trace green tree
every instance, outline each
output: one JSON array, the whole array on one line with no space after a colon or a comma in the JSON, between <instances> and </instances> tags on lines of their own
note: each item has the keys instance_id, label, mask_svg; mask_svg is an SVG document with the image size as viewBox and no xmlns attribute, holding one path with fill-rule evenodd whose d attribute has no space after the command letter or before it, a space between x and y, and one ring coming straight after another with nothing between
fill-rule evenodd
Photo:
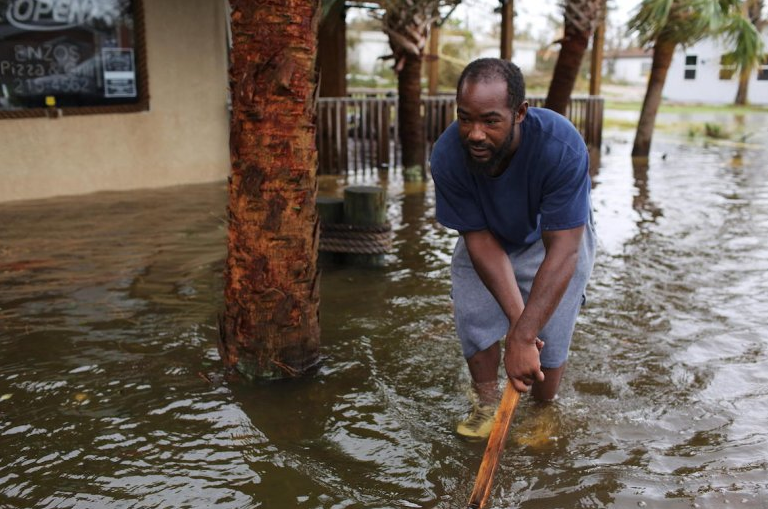
<instances>
[{"instance_id":1,"label":"green tree","mask_svg":"<svg viewBox=\"0 0 768 509\"><path fill-rule=\"evenodd\" d=\"M637 33L639 41L642 45L653 48L652 67L636 133L632 153L633 157L645 157L649 155L655 120L662 98L662 91L675 49L679 45L690 45L708 36L724 35L728 38L734 36L730 30L737 26L744 30L740 37L742 49L760 48L760 36L752 23L740 23L739 18L743 18L740 0L643 0L628 24L630 30Z\"/></svg>"},{"instance_id":2,"label":"green tree","mask_svg":"<svg viewBox=\"0 0 768 509\"><path fill-rule=\"evenodd\" d=\"M424 120L421 110L421 88L422 64L428 44L430 27L444 16L440 10L453 9L461 0L380 0L376 16L381 22L383 30L388 36L394 62L393 66L398 78L398 112L399 132L402 150L402 161L406 176L424 176L425 149Z\"/></svg>"},{"instance_id":3,"label":"green tree","mask_svg":"<svg viewBox=\"0 0 768 509\"><path fill-rule=\"evenodd\" d=\"M319 361L319 288L317 268L318 223L315 202L317 190L315 132L315 61L319 15L318 0L230 0L232 36L229 73L232 103L230 147L232 169L229 185L229 203L228 252L225 271L225 309L220 321L219 352L224 363L249 379L295 376L314 366Z\"/></svg>"},{"instance_id":4,"label":"green tree","mask_svg":"<svg viewBox=\"0 0 768 509\"><path fill-rule=\"evenodd\" d=\"M589 41L599 22L602 4L602 0L567 0L563 6L564 22L564 35L560 42L561 46L550 83L545 103L545 107L565 115L569 100L579 73L584 54L589 44Z\"/></svg>"}]
</instances>

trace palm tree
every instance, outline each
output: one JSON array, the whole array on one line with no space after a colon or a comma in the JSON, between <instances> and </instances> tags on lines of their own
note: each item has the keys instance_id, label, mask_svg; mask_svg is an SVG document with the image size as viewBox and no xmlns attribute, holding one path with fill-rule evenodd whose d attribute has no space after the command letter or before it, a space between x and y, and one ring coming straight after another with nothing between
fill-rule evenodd
<instances>
[{"instance_id":1,"label":"palm tree","mask_svg":"<svg viewBox=\"0 0 768 509\"><path fill-rule=\"evenodd\" d=\"M375 14L382 24L383 30L388 36L394 62L394 69L398 77L398 115L399 129L402 151L402 162L406 177L413 176L423 177L424 172L425 150L424 121L421 110L421 85L422 63L429 38L430 26L442 18L440 10L446 7L455 8L461 0L379 0L380 9Z\"/></svg>"},{"instance_id":2,"label":"palm tree","mask_svg":"<svg viewBox=\"0 0 768 509\"><path fill-rule=\"evenodd\" d=\"M643 0L628 24L630 30L638 33L640 43L653 48L652 67L636 133L632 153L633 157L647 157L649 153L655 120L661 101L663 88L676 46L680 44L690 45L705 37L725 33L729 26L733 26L733 19L742 16L739 0ZM759 47L759 35L750 22L751 29L747 28L743 36L745 41L752 41L744 47Z\"/></svg>"},{"instance_id":3,"label":"palm tree","mask_svg":"<svg viewBox=\"0 0 768 509\"><path fill-rule=\"evenodd\" d=\"M750 60L751 49L748 47L739 47L739 41L737 41L737 47L730 56L736 65L739 72L739 83L734 103L737 105L744 105L747 103L749 79L754 66L754 61ZM743 5L746 16L749 20L756 28L760 33L765 23L761 18L761 14L764 6L764 0L746 0ZM741 31L736 33L741 36ZM733 28L738 30L738 26Z\"/></svg>"},{"instance_id":4,"label":"palm tree","mask_svg":"<svg viewBox=\"0 0 768 509\"><path fill-rule=\"evenodd\" d=\"M224 363L249 379L286 377L300 374L317 364L319 357L319 293L317 267L318 224L315 202L317 188L315 134L315 62L318 18L318 0L230 0L232 37L229 74L232 102L230 145L232 170L229 185L229 205L228 253L225 271L225 309L220 321L219 351Z\"/></svg>"},{"instance_id":5,"label":"palm tree","mask_svg":"<svg viewBox=\"0 0 768 509\"><path fill-rule=\"evenodd\" d=\"M564 5L564 35L560 41L561 45L560 49L545 103L545 107L565 115L568 104L583 58L591 37L600 21L600 16L602 8L602 0L567 0Z\"/></svg>"}]
</instances>

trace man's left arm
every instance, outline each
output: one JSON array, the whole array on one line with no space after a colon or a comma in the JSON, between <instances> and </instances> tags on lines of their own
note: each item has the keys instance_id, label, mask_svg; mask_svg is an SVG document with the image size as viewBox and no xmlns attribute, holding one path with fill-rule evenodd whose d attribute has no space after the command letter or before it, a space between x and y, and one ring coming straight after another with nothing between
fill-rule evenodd
<instances>
[{"instance_id":1,"label":"man's left arm","mask_svg":"<svg viewBox=\"0 0 768 509\"><path fill-rule=\"evenodd\" d=\"M510 378L520 378L515 361L516 347L535 342L538 334L553 314L566 290L576 268L580 246L585 226L583 225L575 228L542 232L542 240L546 251L544 259L535 276L528 301L514 328L506 338L505 359L505 367Z\"/></svg>"}]
</instances>

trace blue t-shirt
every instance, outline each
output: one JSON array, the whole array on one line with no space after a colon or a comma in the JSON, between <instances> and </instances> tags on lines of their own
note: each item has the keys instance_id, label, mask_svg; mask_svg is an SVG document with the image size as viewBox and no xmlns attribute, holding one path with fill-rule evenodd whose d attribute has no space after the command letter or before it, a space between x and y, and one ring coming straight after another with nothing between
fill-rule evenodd
<instances>
[{"instance_id":1,"label":"blue t-shirt","mask_svg":"<svg viewBox=\"0 0 768 509\"><path fill-rule=\"evenodd\" d=\"M467 155L461 143L457 121L450 125L434 145L430 162L436 193L436 219L446 227L462 232L488 229L501 243L505 249L510 250L532 244L541 238L541 231L570 229L586 224L590 215L590 193L589 160L587 148L581 136L568 119L550 110L530 107L519 131L522 139L506 170L500 176L492 177L473 172L466 164Z\"/></svg>"}]
</instances>

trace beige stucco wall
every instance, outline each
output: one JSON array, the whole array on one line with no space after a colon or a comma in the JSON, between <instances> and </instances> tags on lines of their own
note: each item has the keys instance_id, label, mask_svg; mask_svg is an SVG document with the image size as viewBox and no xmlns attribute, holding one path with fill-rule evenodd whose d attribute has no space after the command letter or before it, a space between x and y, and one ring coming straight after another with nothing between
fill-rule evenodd
<instances>
[{"instance_id":1,"label":"beige stucco wall","mask_svg":"<svg viewBox=\"0 0 768 509\"><path fill-rule=\"evenodd\" d=\"M226 20L223 0L144 0L150 105L150 111L138 113L61 117L57 119L0 119L0 201L4 201L88 193L101 190L122 190L224 180L229 171L227 93Z\"/></svg>"}]
</instances>

